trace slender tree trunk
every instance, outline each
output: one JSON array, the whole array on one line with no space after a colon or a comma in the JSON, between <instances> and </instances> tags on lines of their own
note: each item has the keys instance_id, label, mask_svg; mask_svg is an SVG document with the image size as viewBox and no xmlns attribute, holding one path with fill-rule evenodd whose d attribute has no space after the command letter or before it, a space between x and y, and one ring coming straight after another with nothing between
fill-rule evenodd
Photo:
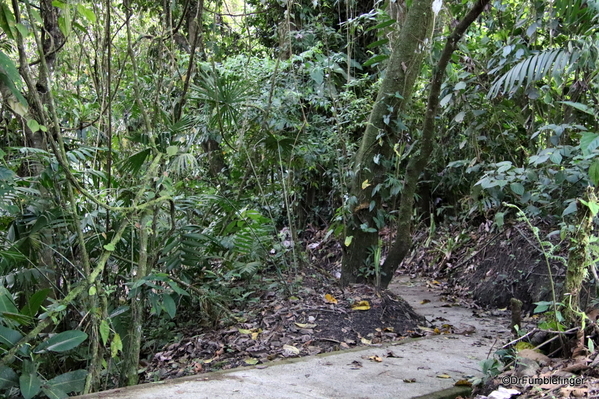
<instances>
[{"instance_id":1,"label":"slender tree trunk","mask_svg":"<svg viewBox=\"0 0 599 399\"><path fill-rule=\"evenodd\" d=\"M372 264L368 264L369 254L378 242L378 231L384 224L382 186L392 158L394 145L399 141L407 140L400 128L403 124L398 120L410 99L416 80L420 74L423 60L426 53L432 30L434 17L432 7L433 0L414 1L408 12L404 24L393 46L393 51L366 130L359 150L355 159L349 204L352 213L346 229L346 243L351 242L345 250L342 268L342 285L363 280L359 271L365 266L372 268Z\"/></svg>"},{"instance_id":2,"label":"slender tree trunk","mask_svg":"<svg viewBox=\"0 0 599 399\"><path fill-rule=\"evenodd\" d=\"M127 348L124 354L124 358L123 381L129 386L138 384L138 371L141 345L142 339L143 315L145 299L144 289L140 287L137 294L132 296L130 305L131 309L131 325ZM149 211L145 211L140 220L139 247L139 258L135 277L133 281L138 281L148 275L148 262L149 223L152 219L152 215Z\"/></svg>"},{"instance_id":3,"label":"slender tree trunk","mask_svg":"<svg viewBox=\"0 0 599 399\"><path fill-rule=\"evenodd\" d=\"M446 69L452 55L456 48L459 41L471 24L475 21L485 8L490 0L478 0L470 11L458 25L447 39L445 47L435 68L431 85L425 117L422 129L422 137L419 142L419 152L413 149L406 171L398 216L396 239L381 269L382 274L381 283L382 288L387 287L399 265L411 247L412 241L411 233L414 196L420 176L428 163L430 155L433 149L433 141L435 137L435 128L434 124L439 104L439 96Z\"/></svg>"}]
</instances>

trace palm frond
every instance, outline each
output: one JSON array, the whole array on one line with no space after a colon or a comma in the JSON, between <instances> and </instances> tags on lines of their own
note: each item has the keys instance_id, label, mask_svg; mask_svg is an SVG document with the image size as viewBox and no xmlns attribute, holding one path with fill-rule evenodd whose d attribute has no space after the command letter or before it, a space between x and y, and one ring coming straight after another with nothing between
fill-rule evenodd
<instances>
[{"instance_id":1,"label":"palm frond","mask_svg":"<svg viewBox=\"0 0 599 399\"><path fill-rule=\"evenodd\" d=\"M570 51L566 48L559 48L539 52L529 57L518 63L503 75L497 78L493 83L489 92L488 97L493 98L506 93L511 96L521 87L527 88L532 84L550 76L553 77L562 76L568 73L571 68L576 68L576 61L579 57L580 53L576 50Z\"/></svg>"}]
</instances>

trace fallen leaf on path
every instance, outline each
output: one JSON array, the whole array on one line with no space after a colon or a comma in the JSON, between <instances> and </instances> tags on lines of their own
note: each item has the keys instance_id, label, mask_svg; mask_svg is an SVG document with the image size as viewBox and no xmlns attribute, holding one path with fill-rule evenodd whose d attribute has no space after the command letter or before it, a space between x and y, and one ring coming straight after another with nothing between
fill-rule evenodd
<instances>
[{"instance_id":1,"label":"fallen leaf on path","mask_svg":"<svg viewBox=\"0 0 599 399\"><path fill-rule=\"evenodd\" d=\"M357 369L362 367L362 363L360 361L354 360L348 365L352 366L352 369Z\"/></svg>"},{"instance_id":2,"label":"fallen leaf on path","mask_svg":"<svg viewBox=\"0 0 599 399\"><path fill-rule=\"evenodd\" d=\"M376 355L375 355L368 357L369 360L377 362L382 362L383 360L382 358Z\"/></svg>"},{"instance_id":3,"label":"fallen leaf on path","mask_svg":"<svg viewBox=\"0 0 599 399\"><path fill-rule=\"evenodd\" d=\"M337 299L330 294L326 294L325 297L325 302L332 303L332 304L336 304L338 303Z\"/></svg>"},{"instance_id":4,"label":"fallen leaf on path","mask_svg":"<svg viewBox=\"0 0 599 399\"><path fill-rule=\"evenodd\" d=\"M258 359L254 358L246 358L248 359L244 359L244 362L249 365L256 365L259 361Z\"/></svg>"},{"instance_id":5,"label":"fallen leaf on path","mask_svg":"<svg viewBox=\"0 0 599 399\"><path fill-rule=\"evenodd\" d=\"M283 344L283 354L286 356L299 355L300 351L299 349L291 345L289 345L285 344L284 346Z\"/></svg>"},{"instance_id":6,"label":"fallen leaf on path","mask_svg":"<svg viewBox=\"0 0 599 399\"><path fill-rule=\"evenodd\" d=\"M426 299L423 300L419 303L422 304L426 304L431 302L430 300Z\"/></svg>"},{"instance_id":7,"label":"fallen leaf on path","mask_svg":"<svg viewBox=\"0 0 599 399\"><path fill-rule=\"evenodd\" d=\"M317 325L318 324L302 323L297 323L296 321L295 325L300 328L307 329L311 329L316 327Z\"/></svg>"},{"instance_id":8,"label":"fallen leaf on path","mask_svg":"<svg viewBox=\"0 0 599 399\"><path fill-rule=\"evenodd\" d=\"M446 374L441 374L439 375L438 375L435 377L443 379L448 379L452 377Z\"/></svg>"},{"instance_id":9,"label":"fallen leaf on path","mask_svg":"<svg viewBox=\"0 0 599 399\"><path fill-rule=\"evenodd\" d=\"M350 307L354 310L368 310L370 309L370 305L368 301L360 301L355 303Z\"/></svg>"},{"instance_id":10,"label":"fallen leaf on path","mask_svg":"<svg viewBox=\"0 0 599 399\"><path fill-rule=\"evenodd\" d=\"M407 378L402 380L404 381L402 382L409 383L415 383L416 381L416 379L414 378Z\"/></svg>"}]
</instances>

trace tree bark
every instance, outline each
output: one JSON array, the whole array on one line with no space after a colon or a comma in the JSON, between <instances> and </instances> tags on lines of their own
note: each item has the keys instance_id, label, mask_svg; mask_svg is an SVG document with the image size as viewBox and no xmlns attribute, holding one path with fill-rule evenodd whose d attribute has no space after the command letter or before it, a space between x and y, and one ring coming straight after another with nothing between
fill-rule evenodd
<instances>
[{"instance_id":1,"label":"tree bark","mask_svg":"<svg viewBox=\"0 0 599 399\"><path fill-rule=\"evenodd\" d=\"M422 0L413 3L406 16L404 24L394 44L387 69L373 109L359 150L355 158L353 176L351 184L349 205L351 209L351 216L346 228L346 242L351 241L344 253L341 282L344 285L365 280L360 271L364 266L371 267L368 263L369 254L378 242L378 231L384 223L381 188L388 170L387 164L393 155L393 146L399 141L405 141L408 137L403 137L398 119L409 101L417 78L420 74L422 64L432 30L434 20L432 6L433 0Z\"/></svg>"},{"instance_id":2,"label":"tree bark","mask_svg":"<svg viewBox=\"0 0 599 399\"><path fill-rule=\"evenodd\" d=\"M381 269L382 274L381 285L384 289L388 286L395 272L412 245L411 229L412 225L412 215L414 203L414 196L420 176L427 164L434 146L433 141L435 137L435 128L434 124L439 104L439 96L446 69L453 53L457 47L458 42L469 27L478 17L486 7L490 0L478 0L470 11L458 25L447 39L443 52L435 68L431 85L425 117L422 129L422 137L419 143L419 154L412 148L412 155L407 165L398 216L396 239Z\"/></svg>"},{"instance_id":3,"label":"tree bark","mask_svg":"<svg viewBox=\"0 0 599 399\"><path fill-rule=\"evenodd\" d=\"M126 386L137 385L139 378L138 371L139 367L140 351L142 340L142 331L144 319L144 307L146 295L143 287L139 287L137 293L132 296L130 304L131 310L131 325L127 348L124 352L124 361L122 379ZM151 211L145 210L140 220L139 245L139 258L134 281L138 281L146 277L149 271L148 262L149 223L152 219Z\"/></svg>"}]
</instances>

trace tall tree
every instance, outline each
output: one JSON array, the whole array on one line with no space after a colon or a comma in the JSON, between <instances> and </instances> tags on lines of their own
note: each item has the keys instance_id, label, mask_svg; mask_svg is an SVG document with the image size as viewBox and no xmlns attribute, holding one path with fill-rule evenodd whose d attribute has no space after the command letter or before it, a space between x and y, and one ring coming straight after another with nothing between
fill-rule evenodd
<instances>
[{"instance_id":1,"label":"tall tree","mask_svg":"<svg viewBox=\"0 0 599 399\"><path fill-rule=\"evenodd\" d=\"M409 102L425 56L432 32L434 17L432 6L434 0L423 0L412 4L406 15L405 23L395 41L386 72L358 152L355 158L350 194L351 217L346 229L346 244L349 244L345 250L342 269L342 285L362 280L359 272L369 258L369 254L378 243L378 231L385 223L382 215L383 195L381 189L388 171L388 164L393 154L394 144L405 140L399 119Z\"/></svg>"},{"instance_id":2,"label":"tall tree","mask_svg":"<svg viewBox=\"0 0 599 399\"><path fill-rule=\"evenodd\" d=\"M446 44L434 71L429 94L425 117L422 128L422 135L419 142L418 152L413 152L406 169L404 184L398 215L396 239L381 269L382 276L380 282L381 287L387 287L399 265L409 250L412 243L411 232L413 207L417 184L433 150L435 134L435 118L438 112L441 88L444 78L446 69L459 41L471 24L475 21L485 8L490 0L478 0L469 12L455 28L447 39Z\"/></svg>"},{"instance_id":3,"label":"tall tree","mask_svg":"<svg viewBox=\"0 0 599 399\"><path fill-rule=\"evenodd\" d=\"M390 61L391 65L380 89L378 99L370 118L370 122L356 158L355 176L351 188L353 196L357 201L353 203L352 223L348 227L348 237L352 238L345 254L342 272L342 283L346 284L359 280L359 271L369 259L369 252L378 245L378 230L385 222L381 207L382 205L381 189L385 175L388 170L388 157L392 156L392 142L389 138L395 138L395 142L401 140L399 125L393 125L398 115L397 108L406 104L417 76L413 76L410 87L405 77L410 65L419 60L417 72L422 61L422 49L432 26L432 22L440 10L440 2L435 1L423 6L423 2L417 5L426 8L419 11L414 4L406 16L406 23L397 39L398 43L394 50ZM490 0L479 0L448 37L442 54L434 70L421 137L413 146L406 170L398 216L396 240L380 270L376 284L385 289L390 282L397 268L407 253L412 243L411 234L412 214L417 184L432 152L435 133L434 123L439 104L439 96L447 65L461 38L468 28L484 10ZM419 46L411 53L405 54L404 41L409 40L410 36L419 38ZM403 92L397 85L398 81L404 83ZM411 24L422 30L412 30ZM419 53L420 57L405 57ZM428 20L422 17L430 13ZM418 32L423 36L415 36L414 32ZM425 22L429 24L423 29Z\"/></svg>"}]
</instances>

